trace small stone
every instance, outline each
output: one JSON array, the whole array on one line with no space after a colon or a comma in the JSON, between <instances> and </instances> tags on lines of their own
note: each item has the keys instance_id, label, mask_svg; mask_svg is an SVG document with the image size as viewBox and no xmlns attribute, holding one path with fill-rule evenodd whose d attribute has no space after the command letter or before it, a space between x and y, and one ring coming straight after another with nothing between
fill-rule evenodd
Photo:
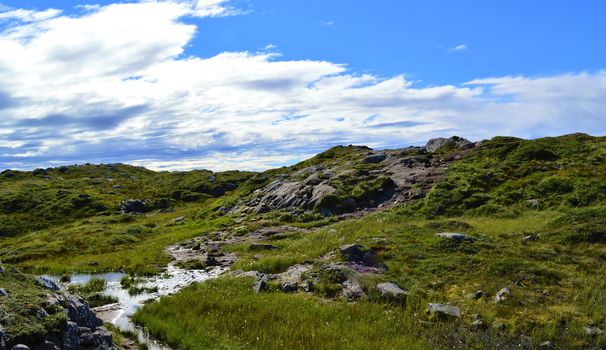
<instances>
[{"instance_id":1,"label":"small stone","mask_svg":"<svg viewBox=\"0 0 606 350\"><path fill-rule=\"evenodd\" d=\"M510 297L511 293L510 289L506 287L497 292L497 293L495 297L495 303L499 303L504 301L508 299Z\"/></svg>"},{"instance_id":2,"label":"small stone","mask_svg":"<svg viewBox=\"0 0 606 350\"><path fill-rule=\"evenodd\" d=\"M262 259L265 256L262 254L255 254L253 257L253 259L258 260Z\"/></svg>"},{"instance_id":3,"label":"small stone","mask_svg":"<svg viewBox=\"0 0 606 350\"><path fill-rule=\"evenodd\" d=\"M455 318L461 318L461 311L459 307L449 305L434 303L428 303L428 314L444 318L454 317Z\"/></svg>"},{"instance_id":4,"label":"small stone","mask_svg":"<svg viewBox=\"0 0 606 350\"><path fill-rule=\"evenodd\" d=\"M23 344L19 344L14 346L13 346L12 350L29 350L31 349L27 346Z\"/></svg>"},{"instance_id":5,"label":"small stone","mask_svg":"<svg viewBox=\"0 0 606 350\"><path fill-rule=\"evenodd\" d=\"M173 223L177 223L181 222L185 220L185 217L181 216L177 217L170 221Z\"/></svg>"},{"instance_id":6,"label":"small stone","mask_svg":"<svg viewBox=\"0 0 606 350\"><path fill-rule=\"evenodd\" d=\"M487 292L486 292L482 290L479 290L475 292L470 294L469 297L471 299L476 301L482 298L487 296Z\"/></svg>"},{"instance_id":7,"label":"small stone","mask_svg":"<svg viewBox=\"0 0 606 350\"><path fill-rule=\"evenodd\" d=\"M403 290L397 285L393 283L389 282L384 282L386 283L381 283L376 286L377 291L378 291L382 298L384 298L392 302L405 302L407 297L408 293Z\"/></svg>"},{"instance_id":8,"label":"small stone","mask_svg":"<svg viewBox=\"0 0 606 350\"><path fill-rule=\"evenodd\" d=\"M554 349L554 346L552 342L550 341L545 341L541 343L540 342L539 347L541 349Z\"/></svg>"},{"instance_id":9,"label":"small stone","mask_svg":"<svg viewBox=\"0 0 606 350\"><path fill-rule=\"evenodd\" d=\"M584 329L586 335L591 337L596 336L602 335L604 332L603 330L597 327L589 326L585 326Z\"/></svg>"},{"instance_id":10,"label":"small stone","mask_svg":"<svg viewBox=\"0 0 606 350\"><path fill-rule=\"evenodd\" d=\"M538 199L529 199L527 202L530 208L538 208L540 203Z\"/></svg>"},{"instance_id":11,"label":"small stone","mask_svg":"<svg viewBox=\"0 0 606 350\"><path fill-rule=\"evenodd\" d=\"M5 272L5 271L4 267L0 265L0 274L4 274Z\"/></svg>"},{"instance_id":12,"label":"small stone","mask_svg":"<svg viewBox=\"0 0 606 350\"><path fill-rule=\"evenodd\" d=\"M536 241L540 238L536 235L528 235L522 238L523 243L524 242L531 242Z\"/></svg>"},{"instance_id":13,"label":"small stone","mask_svg":"<svg viewBox=\"0 0 606 350\"><path fill-rule=\"evenodd\" d=\"M3 297L8 295L8 293L6 289L4 288L0 288L0 297Z\"/></svg>"},{"instance_id":14,"label":"small stone","mask_svg":"<svg viewBox=\"0 0 606 350\"><path fill-rule=\"evenodd\" d=\"M462 233L442 232L440 233L436 233L436 236L447 239L450 239L456 241L464 241L473 242L474 238L469 236Z\"/></svg>"}]
</instances>

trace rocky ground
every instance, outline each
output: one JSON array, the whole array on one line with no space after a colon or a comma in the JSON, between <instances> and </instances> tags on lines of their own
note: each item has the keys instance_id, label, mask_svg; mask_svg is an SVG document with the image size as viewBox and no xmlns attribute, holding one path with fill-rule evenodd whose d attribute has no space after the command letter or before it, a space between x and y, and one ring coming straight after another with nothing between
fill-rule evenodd
<instances>
[{"instance_id":1,"label":"rocky ground","mask_svg":"<svg viewBox=\"0 0 606 350\"><path fill-rule=\"evenodd\" d=\"M3 271L0 276L5 281L12 281L7 288L1 288L0 302L3 324L8 324L24 317L28 317L32 320L20 329L12 327L5 329L0 325L0 350L10 349L17 350L57 350L61 349L82 350L109 350L118 349L112 339L112 333L103 327L103 323L82 298L66 292L60 291L55 283L43 277L34 278L20 273L14 270L0 268ZM37 295L37 299L22 300L26 288ZM27 331L27 327L32 327L31 331Z\"/></svg>"}]
</instances>

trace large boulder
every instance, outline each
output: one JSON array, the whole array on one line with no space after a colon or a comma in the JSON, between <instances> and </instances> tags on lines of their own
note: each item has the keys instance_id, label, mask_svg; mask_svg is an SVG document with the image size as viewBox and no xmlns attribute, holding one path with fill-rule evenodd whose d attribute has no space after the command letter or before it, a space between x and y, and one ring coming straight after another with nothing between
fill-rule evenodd
<instances>
[{"instance_id":1,"label":"large boulder","mask_svg":"<svg viewBox=\"0 0 606 350\"><path fill-rule=\"evenodd\" d=\"M470 141L457 136L453 136L449 138L438 138L430 139L425 146L425 148L428 152L433 153L445 147L452 149L466 149L474 147L474 143L470 142Z\"/></svg>"}]
</instances>

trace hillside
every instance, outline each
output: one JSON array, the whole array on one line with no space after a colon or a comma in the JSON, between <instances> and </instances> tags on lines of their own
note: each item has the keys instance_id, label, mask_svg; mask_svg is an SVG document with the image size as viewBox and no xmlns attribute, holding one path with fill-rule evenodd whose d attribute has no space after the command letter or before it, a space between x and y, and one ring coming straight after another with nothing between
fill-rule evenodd
<instances>
[{"instance_id":1,"label":"hillside","mask_svg":"<svg viewBox=\"0 0 606 350\"><path fill-rule=\"evenodd\" d=\"M138 276L158 274L174 259L181 268L210 269L219 264L232 270L216 280L194 285L174 295L146 305L133 319L173 348L325 348L329 349L396 348L519 348L596 349L606 347L605 289L606 251L606 138L574 134L534 140L500 137L475 143L456 137L432 140L425 146L380 151L361 146L337 146L299 164L263 172L155 172L122 164L72 166L24 172L6 170L0 174L0 259L5 267L31 273L55 273L122 271ZM11 288L4 276L0 287Z\"/></svg>"}]
</instances>

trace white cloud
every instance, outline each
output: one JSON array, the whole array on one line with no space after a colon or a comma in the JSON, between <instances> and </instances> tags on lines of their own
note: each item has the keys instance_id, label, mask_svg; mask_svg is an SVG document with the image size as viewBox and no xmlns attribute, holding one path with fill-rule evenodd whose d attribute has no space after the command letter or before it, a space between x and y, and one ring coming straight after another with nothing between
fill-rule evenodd
<instances>
[{"instance_id":1,"label":"white cloud","mask_svg":"<svg viewBox=\"0 0 606 350\"><path fill-rule=\"evenodd\" d=\"M474 139L506 134L529 137L578 131L605 133L606 72L572 74L541 78L504 77L476 80L461 86L417 87L402 75L386 78L351 73L343 64L313 60L282 60L268 47L260 53L226 52L207 58L183 56L184 49L196 34L196 25L180 20L188 16L220 16L230 13L225 1L150 1L91 7L82 15L30 13L26 22L7 21L0 35L0 167L29 168L61 163L122 161L163 169L185 169L202 167L214 169L261 169L294 162L336 144L366 144L372 147L392 147L423 143L427 138L455 134Z\"/></svg>"},{"instance_id":2,"label":"white cloud","mask_svg":"<svg viewBox=\"0 0 606 350\"><path fill-rule=\"evenodd\" d=\"M447 49L447 52L451 53L454 52L459 52L466 51L467 49L467 45L463 44L460 44L458 45Z\"/></svg>"},{"instance_id":3,"label":"white cloud","mask_svg":"<svg viewBox=\"0 0 606 350\"><path fill-rule=\"evenodd\" d=\"M320 24L324 26L332 26L336 24L336 22L334 21L321 21Z\"/></svg>"}]
</instances>

